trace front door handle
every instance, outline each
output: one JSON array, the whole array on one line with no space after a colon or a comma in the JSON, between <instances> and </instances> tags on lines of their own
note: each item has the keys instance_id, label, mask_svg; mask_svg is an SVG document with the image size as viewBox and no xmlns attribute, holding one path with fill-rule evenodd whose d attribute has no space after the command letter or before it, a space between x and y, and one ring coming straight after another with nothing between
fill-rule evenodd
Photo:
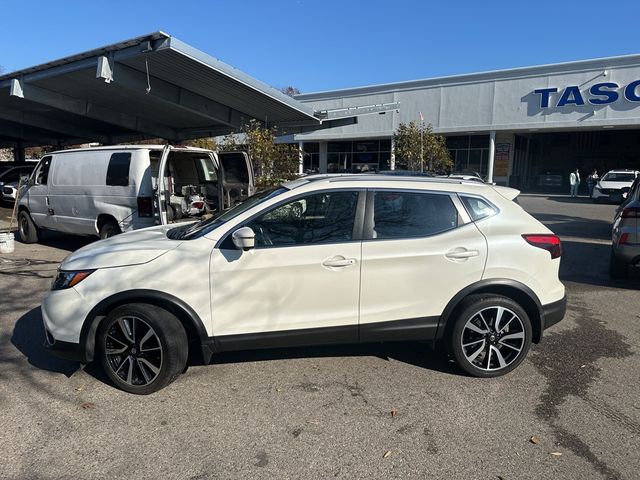
<instances>
[{"instance_id":1,"label":"front door handle","mask_svg":"<svg viewBox=\"0 0 640 480\"><path fill-rule=\"evenodd\" d=\"M356 264L356 258L347 258L341 255L337 255L329 258L323 261L322 264L324 267L335 268L342 268L350 266Z\"/></svg>"},{"instance_id":2,"label":"front door handle","mask_svg":"<svg viewBox=\"0 0 640 480\"><path fill-rule=\"evenodd\" d=\"M468 250L463 248L459 248L451 251L445 254L446 258L457 260L462 259L466 259L479 256L479 250Z\"/></svg>"}]
</instances>

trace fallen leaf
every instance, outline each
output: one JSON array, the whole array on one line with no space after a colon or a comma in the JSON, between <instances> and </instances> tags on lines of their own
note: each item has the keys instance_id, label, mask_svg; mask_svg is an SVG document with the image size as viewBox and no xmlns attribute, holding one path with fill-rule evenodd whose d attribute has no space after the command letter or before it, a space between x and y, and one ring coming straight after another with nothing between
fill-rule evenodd
<instances>
[{"instance_id":1,"label":"fallen leaf","mask_svg":"<svg viewBox=\"0 0 640 480\"><path fill-rule=\"evenodd\" d=\"M391 455L391 451L389 450L390 451L386 451L383 456L383 458L386 458L390 456Z\"/></svg>"},{"instance_id":2,"label":"fallen leaf","mask_svg":"<svg viewBox=\"0 0 640 480\"><path fill-rule=\"evenodd\" d=\"M540 443L540 439L537 435L533 435L530 439L530 442L537 445L538 444Z\"/></svg>"},{"instance_id":3,"label":"fallen leaf","mask_svg":"<svg viewBox=\"0 0 640 480\"><path fill-rule=\"evenodd\" d=\"M562 453L560 452L551 452L551 455L556 456L562 456Z\"/></svg>"},{"instance_id":4,"label":"fallen leaf","mask_svg":"<svg viewBox=\"0 0 640 480\"><path fill-rule=\"evenodd\" d=\"M397 413L397 410L393 409L392 411L391 409L391 415L392 417L396 417Z\"/></svg>"},{"instance_id":5,"label":"fallen leaf","mask_svg":"<svg viewBox=\"0 0 640 480\"><path fill-rule=\"evenodd\" d=\"M95 408L95 404L91 402L86 402L81 405L81 408L86 410L87 409L91 409Z\"/></svg>"}]
</instances>

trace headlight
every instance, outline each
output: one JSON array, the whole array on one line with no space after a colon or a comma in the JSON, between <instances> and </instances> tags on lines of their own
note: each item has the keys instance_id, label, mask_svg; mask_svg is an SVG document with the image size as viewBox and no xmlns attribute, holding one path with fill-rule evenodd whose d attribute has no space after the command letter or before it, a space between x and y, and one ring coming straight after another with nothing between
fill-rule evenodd
<instances>
[{"instance_id":1,"label":"headlight","mask_svg":"<svg viewBox=\"0 0 640 480\"><path fill-rule=\"evenodd\" d=\"M70 288L78 284L96 270L83 270L81 271L58 271L58 273L54 279L51 286L51 290L60 290Z\"/></svg>"}]
</instances>

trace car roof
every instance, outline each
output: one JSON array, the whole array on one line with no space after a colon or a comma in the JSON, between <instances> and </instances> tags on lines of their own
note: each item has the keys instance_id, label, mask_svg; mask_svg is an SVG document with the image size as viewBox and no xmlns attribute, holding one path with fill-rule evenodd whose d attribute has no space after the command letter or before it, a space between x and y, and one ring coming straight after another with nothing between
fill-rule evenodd
<instances>
[{"instance_id":1,"label":"car roof","mask_svg":"<svg viewBox=\"0 0 640 480\"><path fill-rule=\"evenodd\" d=\"M611 170L605 173L605 175L609 173L640 173L640 171L632 169L613 169L615 170Z\"/></svg>"},{"instance_id":2,"label":"car roof","mask_svg":"<svg viewBox=\"0 0 640 480\"><path fill-rule=\"evenodd\" d=\"M284 184L284 186L290 189L294 189L306 185L334 184L339 183L348 183L359 187L388 185L392 186L411 185L430 186L434 187L439 185L444 186L464 186L485 188L491 185L472 180L444 177L427 177L407 175L390 175L370 173L360 174L321 174L302 177L296 180Z\"/></svg>"}]
</instances>

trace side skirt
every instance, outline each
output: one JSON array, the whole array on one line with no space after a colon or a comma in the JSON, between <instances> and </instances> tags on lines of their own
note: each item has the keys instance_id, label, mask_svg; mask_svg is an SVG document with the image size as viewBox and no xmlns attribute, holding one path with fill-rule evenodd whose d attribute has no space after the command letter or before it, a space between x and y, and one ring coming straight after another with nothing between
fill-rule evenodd
<instances>
[{"instance_id":1,"label":"side skirt","mask_svg":"<svg viewBox=\"0 0 640 480\"><path fill-rule=\"evenodd\" d=\"M356 325L303 329L217 336L209 339L209 343L215 345L215 350L220 352L274 348L361 343L422 340L434 340L439 322L439 317L423 317L418 318Z\"/></svg>"}]
</instances>

